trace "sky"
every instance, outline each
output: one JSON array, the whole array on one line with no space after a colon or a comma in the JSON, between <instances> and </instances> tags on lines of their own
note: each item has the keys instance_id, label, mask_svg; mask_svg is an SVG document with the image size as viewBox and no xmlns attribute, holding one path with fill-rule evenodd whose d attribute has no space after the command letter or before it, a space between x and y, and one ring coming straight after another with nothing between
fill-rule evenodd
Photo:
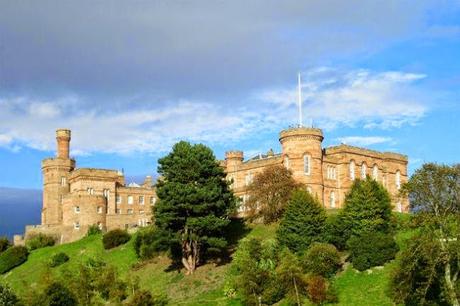
<instances>
[{"instance_id":1,"label":"sky","mask_svg":"<svg viewBox=\"0 0 460 306\"><path fill-rule=\"evenodd\" d=\"M454 163L459 162L460 106L460 1L390 1L279 1L273 0L223 1L0 1L0 187L38 189L42 187L40 161L55 154L55 129L68 128L72 130L71 153L77 160L77 167L92 167L124 170L129 179L138 180L147 175L156 175L157 160L168 153L175 142L185 140L210 146L221 160L226 150L244 150L247 158L270 150L280 151L278 136L280 130L297 124L297 72L302 74L303 116L306 124L322 128L325 135L324 146L345 143L377 150L398 152L408 155L410 174L425 162Z\"/></svg>"}]
</instances>

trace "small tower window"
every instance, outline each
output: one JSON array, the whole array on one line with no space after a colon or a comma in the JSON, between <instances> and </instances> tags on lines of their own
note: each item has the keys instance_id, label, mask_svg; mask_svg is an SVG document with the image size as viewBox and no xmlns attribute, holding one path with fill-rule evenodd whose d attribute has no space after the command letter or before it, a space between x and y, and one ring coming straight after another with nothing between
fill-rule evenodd
<instances>
[{"instance_id":1,"label":"small tower window","mask_svg":"<svg viewBox=\"0 0 460 306\"><path fill-rule=\"evenodd\" d=\"M366 178L367 172L367 166L365 162L363 162L361 166L361 178L364 179Z\"/></svg>"},{"instance_id":2,"label":"small tower window","mask_svg":"<svg viewBox=\"0 0 460 306\"><path fill-rule=\"evenodd\" d=\"M67 185L66 177L62 176L64 177L61 177L61 186L63 186L63 187Z\"/></svg>"},{"instance_id":3,"label":"small tower window","mask_svg":"<svg viewBox=\"0 0 460 306\"><path fill-rule=\"evenodd\" d=\"M306 175L310 175L311 173L311 157L308 155L304 155L303 159L304 165L304 174Z\"/></svg>"},{"instance_id":4,"label":"small tower window","mask_svg":"<svg viewBox=\"0 0 460 306\"><path fill-rule=\"evenodd\" d=\"M400 172L398 169L396 172L395 180L396 186L398 190L401 188L401 181Z\"/></svg>"},{"instance_id":5,"label":"small tower window","mask_svg":"<svg viewBox=\"0 0 460 306\"><path fill-rule=\"evenodd\" d=\"M108 189L104 189L103 192L104 197L108 200L109 200L110 194L110 190Z\"/></svg>"},{"instance_id":6,"label":"small tower window","mask_svg":"<svg viewBox=\"0 0 460 306\"><path fill-rule=\"evenodd\" d=\"M75 206L74 208L74 212L76 213L80 213L80 207L79 206Z\"/></svg>"},{"instance_id":7,"label":"small tower window","mask_svg":"<svg viewBox=\"0 0 460 306\"><path fill-rule=\"evenodd\" d=\"M87 193L90 195L94 195L94 189L90 187L87 188Z\"/></svg>"},{"instance_id":8,"label":"small tower window","mask_svg":"<svg viewBox=\"0 0 460 306\"><path fill-rule=\"evenodd\" d=\"M97 225L100 230L102 230L103 226L101 222L98 222Z\"/></svg>"},{"instance_id":9,"label":"small tower window","mask_svg":"<svg viewBox=\"0 0 460 306\"><path fill-rule=\"evenodd\" d=\"M375 164L373 167L373 172L372 170L373 175L373 179L376 180L378 179L378 166Z\"/></svg>"},{"instance_id":10,"label":"small tower window","mask_svg":"<svg viewBox=\"0 0 460 306\"><path fill-rule=\"evenodd\" d=\"M80 228L80 223L79 222L75 222L74 225L74 229L79 230Z\"/></svg>"},{"instance_id":11,"label":"small tower window","mask_svg":"<svg viewBox=\"0 0 460 306\"><path fill-rule=\"evenodd\" d=\"M100 206L98 206L97 209L97 213L102 214L103 210L104 209Z\"/></svg>"},{"instance_id":12,"label":"small tower window","mask_svg":"<svg viewBox=\"0 0 460 306\"><path fill-rule=\"evenodd\" d=\"M355 163L353 160L350 162L349 169L350 179L353 180L355 180Z\"/></svg>"}]
</instances>

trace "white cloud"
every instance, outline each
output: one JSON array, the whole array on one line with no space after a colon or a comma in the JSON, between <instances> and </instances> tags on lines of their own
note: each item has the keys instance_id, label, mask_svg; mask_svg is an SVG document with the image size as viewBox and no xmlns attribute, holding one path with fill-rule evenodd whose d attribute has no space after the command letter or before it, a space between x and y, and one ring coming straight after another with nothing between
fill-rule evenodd
<instances>
[{"instance_id":1,"label":"white cloud","mask_svg":"<svg viewBox=\"0 0 460 306\"><path fill-rule=\"evenodd\" d=\"M376 144L387 143L392 143L393 141L394 140L390 137L372 136L348 136L344 137L341 137L336 140L340 141L342 143L351 145L362 146L368 146Z\"/></svg>"}]
</instances>

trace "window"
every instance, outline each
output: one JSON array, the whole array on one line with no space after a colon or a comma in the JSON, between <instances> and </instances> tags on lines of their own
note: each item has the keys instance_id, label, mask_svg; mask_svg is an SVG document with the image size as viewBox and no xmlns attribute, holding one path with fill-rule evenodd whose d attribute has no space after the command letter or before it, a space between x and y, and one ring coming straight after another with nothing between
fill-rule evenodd
<instances>
[{"instance_id":1,"label":"window","mask_svg":"<svg viewBox=\"0 0 460 306\"><path fill-rule=\"evenodd\" d=\"M67 185L66 178L67 177L61 177L61 186L66 186Z\"/></svg>"},{"instance_id":2,"label":"window","mask_svg":"<svg viewBox=\"0 0 460 306\"><path fill-rule=\"evenodd\" d=\"M373 175L373 179L376 180L378 179L378 166L375 164L373 167L373 172L372 170Z\"/></svg>"},{"instance_id":3,"label":"window","mask_svg":"<svg viewBox=\"0 0 460 306\"><path fill-rule=\"evenodd\" d=\"M100 206L98 206L97 209L97 213L102 214L103 210L104 209Z\"/></svg>"},{"instance_id":4,"label":"window","mask_svg":"<svg viewBox=\"0 0 460 306\"><path fill-rule=\"evenodd\" d=\"M127 212L129 214L133 214L133 209L128 209Z\"/></svg>"},{"instance_id":5,"label":"window","mask_svg":"<svg viewBox=\"0 0 460 306\"><path fill-rule=\"evenodd\" d=\"M350 163L349 167L350 177L351 180L355 180L355 162L352 160Z\"/></svg>"},{"instance_id":6,"label":"window","mask_svg":"<svg viewBox=\"0 0 460 306\"><path fill-rule=\"evenodd\" d=\"M365 162L363 162L361 166L361 178L364 179L366 178L367 170L367 166Z\"/></svg>"},{"instance_id":7,"label":"window","mask_svg":"<svg viewBox=\"0 0 460 306\"><path fill-rule=\"evenodd\" d=\"M239 212L243 212L244 210L244 205L245 199L244 201L244 196L241 196L239 197L240 201L240 205L238 206L238 210Z\"/></svg>"},{"instance_id":8,"label":"window","mask_svg":"<svg viewBox=\"0 0 460 306\"><path fill-rule=\"evenodd\" d=\"M139 203L140 205L144 205L144 196L142 195L143 196L139 196Z\"/></svg>"},{"instance_id":9,"label":"window","mask_svg":"<svg viewBox=\"0 0 460 306\"><path fill-rule=\"evenodd\" d=\"M122 200L120 195L117 195L116 198L116 204L121 204Z\"/></svg>"},{"instance_id":10,"label":"window","mask_svg":"<svg viewBox=\"0 0 460 306\"><path fill-rule=\"evenodd\" d=\"M94 195L94 189L90 187L87 188L87 193L90 195Z\"/></svg>"},{"instance_id":11,"label":"window","mask_svg":"<svg viewBox=\"0 0 460 306\"><path fill-rule=\"evenodd\" d=\"M75 222L74 225L74 229L75 229L79 230L80 228L80 223L79 222Z\"/></svg>"},{"instance_id":12,"label":"window","mask_svg":"<svg viewBox=\"0 0 460 306\"><path fill-rule=\"evenodd\" d=\"M400 172L398 169L396 172L395 180L396 186L398 190L401 188L401 183Z\"/></svg>"},{"instance_id":13,"label":"window","mask_svg":"<svg viewBox=\"0 0 460 306\"><path fill-rule=\"evenodd\" d=\"M116 214L121 214L121 209L117 209L115 210Z\"/></svg>"},{"instance_id":14,"label":"window","mask_svg":"<svg viewBox=\"0 0 460 306\"><path fill-rule=\"evenodd\" d=\"M307 192L310 192L308 193L312 194L312 190L311 186L307 186L306 188Z\"/></svg>"},{"instance_id":15,"label":"window","mask_svg":"<svg viewBox=\"0 0 460 306\"><path fill-rule=\"evenodd\" d=\"M336 207L335 202L335 192L333 191L331 191L330 196L330 208L334 208Z\"/></svg>"},{"instance_id":16,"label":"window","mask_svg":"<svg viewBox=\"0 0 460 306\"><path fill-rule=\"evenodd\" d=\"M290 167L289 158L290 157L286 156L284 158L284 165L288 170Z\"/></svg>"},{"instance_id":17,"label":"window","mask_svg":"<svg viewBox=\"0 0 460 306\"><path fill-rule=\"evenodd\" d=\"M74 209L75 213L80 213L80 207L79 206L75 206Z\"/></svg>"},{"instance_id":18,"label":"window","mask_svg":"<svg viewBox=\"0 0 460 306\"><path fill-rule=\"evenodd\" d=\"M311 157L308 155L304 155L303 159L304 165L304 174L306 175L310 175L311 173Z\"/></svg>"},{"instance_id":19,"label":"window","mask_svg":"<svg viewBox=\"0 0 460 306\"><path fill-rule=\"evenodd\" d=\"M150 197L150 205L154 205L156 202L156 198L154 197Z\"/></svg>"},{"instance_id":20,"label":"window","mask_svg":"<svg viewBox=\"0 0 460 306\"><path fill-rule=\"evenodd\" d=\"M132 205L133 203L133 196L129 195L128 196L127 200L128 204Z\"/></svg>"},{"instance_id":21,"label":"window","mask_svg":"<svg viewBox=\"0 0 460 306\"><path fill-rule=\"evenodd\" d=\"M59 196L59 203L62 204L63 202L63 196L61 193Z\"/></svg>"},{"instance_id":22,"label":"window","mask_svg":"<svg viewBox=\"0 0 460 306\"><path fill-rule=\"evenodd\" d=\"M102 230L103 226L101 222L98 222L97 225L100 230Z\"/></svg>"},{"instance_id":23,"label":"window","mask_svg":"<svg viewBox=\"0 0 460 306\"><path fill-rule=\"evenodd\" d=\"M336 178L336 168L331 166L328 166L327 169L327 178L333 180L337 179Z\"/></svg>"},{"instance_id":24,"label":"window","mask_svg":"<svg viewBox=\"0 0 460 306\"><path fill-rule=\"evenodd\" d=\"M110 190L108 189L104 189L103 192L104 197L108 200L109 200L110 194Z\"/></svg>"},{"instance_id":25,"label":"window","mask_svg":"<svg viewBox=\"0 0 460 306\"><path fill-rule=\"evenodd\" d=\"M253 181L253 176L251 172L248 172L245 178L245 182L246 186L249 186Z\"/></svg>"},{"instance_id":26,"label":"window","mask_svg":"<svg viewBox=\"0 0 460 306\"><path fill-rule=\"evenodd\" d=\"M145 213L144 210L140 210L139 213L140 214L144 214Z\"/></svg>"}]
</instances>

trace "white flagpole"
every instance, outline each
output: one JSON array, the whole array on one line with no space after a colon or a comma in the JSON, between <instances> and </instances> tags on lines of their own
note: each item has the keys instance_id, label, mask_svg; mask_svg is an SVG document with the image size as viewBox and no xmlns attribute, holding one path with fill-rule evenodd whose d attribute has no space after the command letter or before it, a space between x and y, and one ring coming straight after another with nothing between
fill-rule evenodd
<instances>
[{"instance_id":1,"label":"white flagpole","mask_svg":"<svg viewBox=\"0 0 460 306\"><path fill-rule=\"evenodd\" d=\"M299 71L298 76L298 98L299 116L299 127L302 127L303 123L302 122L302 101L301 84L301 75Z\"/></svg>"}]
</instances>

